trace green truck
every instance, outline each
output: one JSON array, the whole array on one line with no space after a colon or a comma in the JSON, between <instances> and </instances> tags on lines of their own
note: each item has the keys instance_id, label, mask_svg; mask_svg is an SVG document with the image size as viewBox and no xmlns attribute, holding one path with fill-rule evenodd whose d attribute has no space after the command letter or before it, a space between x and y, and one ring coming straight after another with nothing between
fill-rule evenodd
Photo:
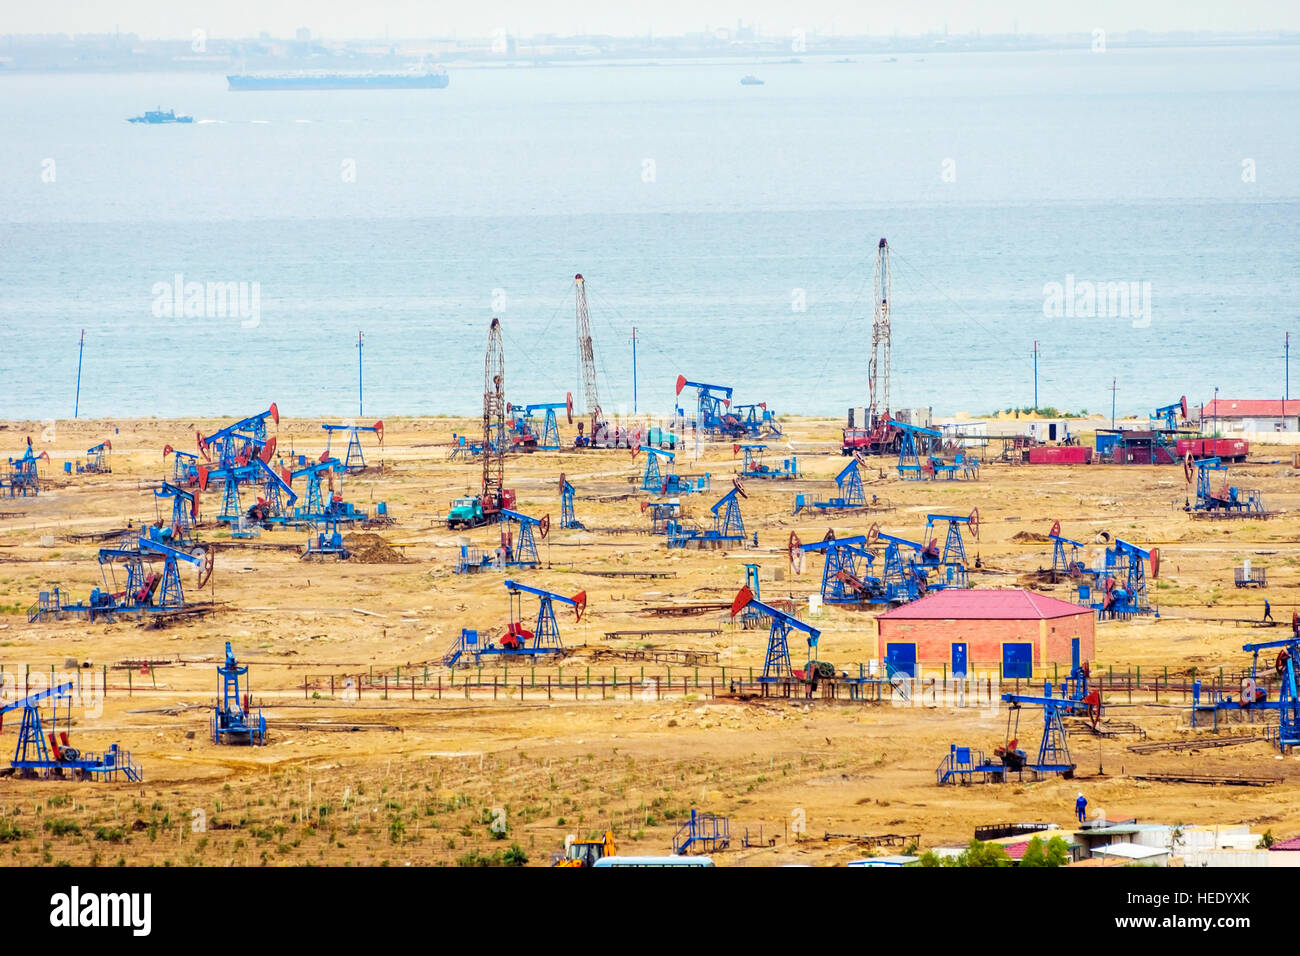
<instances>
[{"instance_id":1,"label":"green truck","mask_svg":"<svg viewBox=\"0 0 1300 956\"><path fill-rule=\"evenodd\" d=\"M485 508L483 496L467 496L453 500L447 516L447 527L451 530L462 528L474 528L485 524L497 516L502 507L512 509L515 503L515 495L513 490L503 490L501 507L489 498Z\"/></svg>"}]
</instances>

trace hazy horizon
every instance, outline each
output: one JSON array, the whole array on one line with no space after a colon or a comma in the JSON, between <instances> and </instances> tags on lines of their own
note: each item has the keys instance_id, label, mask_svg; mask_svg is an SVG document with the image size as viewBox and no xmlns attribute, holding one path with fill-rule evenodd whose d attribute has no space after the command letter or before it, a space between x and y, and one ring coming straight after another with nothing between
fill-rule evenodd
<instances>
[{"instance_id":1,"label":"hazy horizon","mask_svg":"<svg viewBox=\"0 0 1300 956\"><path fill-rule=\"evenodd\" d=\"M956 0L916 0L908 7L864 7L833 0L808 0L797 5L769 0L664 0L642 7L615 10L593 0L574 0L535 6L515 0L483 0L473 5L423 4L413 0L377 0L364 6L337 0L281 0L272 6L253 0L228 0L220 5L139 0L102 4L73 0L58 0L43 5L9 9L0 23L0 35L67 33L98 34L121 32L152 40L190 38L197 29L212 37L246 37L264 32L288 37L301 27L324 39L429 37L450 35L487 36L501 30L520 36L540 34L673 35L736 27L738 20L766 35L787 35L798 29L805 34L914 35L940 32L1060 34L1102 30L1118 34L1130 31L1230 33L1300 29L1300 5L1279 0L1246 0L1228 5L1157 0L1138 5L1120 0L1099 0L1080 10L1073 5L1046 9L1035 0L994 0L974 5Z\"/></svg>"}]
</instances>

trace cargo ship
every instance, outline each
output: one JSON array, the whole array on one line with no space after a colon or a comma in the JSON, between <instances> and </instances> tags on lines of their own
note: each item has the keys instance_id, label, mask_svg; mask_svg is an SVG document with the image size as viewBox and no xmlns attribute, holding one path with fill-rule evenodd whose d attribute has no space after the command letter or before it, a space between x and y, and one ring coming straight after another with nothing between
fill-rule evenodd
<instances>
[{"instance_id":1,"label":"cargo ship","mask_svg":"<svg viewBox=\"0 0 1300 956\"><path fill-rule=\"evenodd\" d=\"M419 89L440 89L448 86L449 78L444 69L423 72L385 73L363 72L301 72L281 74L240 74L227 76L229 91L240 91Z\"/></svg>"}]
</instances>

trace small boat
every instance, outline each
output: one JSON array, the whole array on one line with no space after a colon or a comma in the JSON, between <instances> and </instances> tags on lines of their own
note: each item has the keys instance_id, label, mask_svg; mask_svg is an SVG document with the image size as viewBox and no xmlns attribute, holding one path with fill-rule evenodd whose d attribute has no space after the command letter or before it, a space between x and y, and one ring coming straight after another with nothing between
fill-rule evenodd
<instances>
[{"instance_id":1,"label":"small boat","mask_svg":"<svg viewBox=\"0 0 1300 956\"><path fill-rule=\"evenodd\" d=\"M177 116L172 110L164 111L159 108L152 111L146 111L142 116L132 117L127 120L131 123L140 123L152 125L174 123L193 123L193 116Z\"/></svg>"},{"instance_id":2,"label":"small boat","mask_svg":"<svg viewBox=\"0 0 1300 956\"><path fill-rule=\"evenodd\" d=\"M743 77L740 81L741 85L764 85L764 81L751 74Z\"/></svg>"}]
</instances>

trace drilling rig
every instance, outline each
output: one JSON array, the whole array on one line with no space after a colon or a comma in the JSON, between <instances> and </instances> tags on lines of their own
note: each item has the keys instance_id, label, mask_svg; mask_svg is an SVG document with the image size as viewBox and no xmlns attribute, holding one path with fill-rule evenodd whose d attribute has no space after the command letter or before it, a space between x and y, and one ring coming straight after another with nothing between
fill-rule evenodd
<instances>
[{"instance_id":1,"label":"drilling rig","mask_svg":"<svg viewBox=\"0 0 1300 956\"><path fill-rule=\"evenodd\" d=\"M890 417L890 389L891 333L889 307L891 280L887 239L882 237L879 241L874 274L874 311L872 337L872 353L869 366L870 407L868 417L868 426L874 429L879 427L880 419Z\"/></svg>"},{"instance_id":2,"label":"drilling rig","mask_svg":"<svg viewBox=\"0 0 1300 956\"><path fill-rule=\"evenodd\" d=\"M870 398L865 422L853 424L843 430L842 454L893 454L899 451L903 436L892 417L890 389L891 343L890 302L892 283L887 240L882 237L879 241L874 273L874 310L871 353L869 361L868 378Z\"/></svg>"},{"instance_id":3,"label":"drilling rig","mask_svg":"<svg viewBox=\"0 0 1300 956\"><path fill-rule=\"evenodd\" d=\"M578 350L583 376L584 394L589 430L586 436L582 436L582 422L578 427L577 447L606 447L609 443L608 429L599 402L594 355L584 277L578 273L574 278Z\"/></svg>"},{"instance_id":4,"label":"drilling rig","mask_svg":"<svg viewBox=\"0 0 1300 956\"><path fill-rule=\"evenodd\" d=\"M504 352L499 318L493 318L490 326L485 361L483 408L483 442L481 490L479 496L459 498L454 501L447 517L448 528L480 526L498 518L503 509L513 509L516 495L512 489L504 489L504 455L506 447L506 406L504 382Z\"/></svg>"}]
</instances>

